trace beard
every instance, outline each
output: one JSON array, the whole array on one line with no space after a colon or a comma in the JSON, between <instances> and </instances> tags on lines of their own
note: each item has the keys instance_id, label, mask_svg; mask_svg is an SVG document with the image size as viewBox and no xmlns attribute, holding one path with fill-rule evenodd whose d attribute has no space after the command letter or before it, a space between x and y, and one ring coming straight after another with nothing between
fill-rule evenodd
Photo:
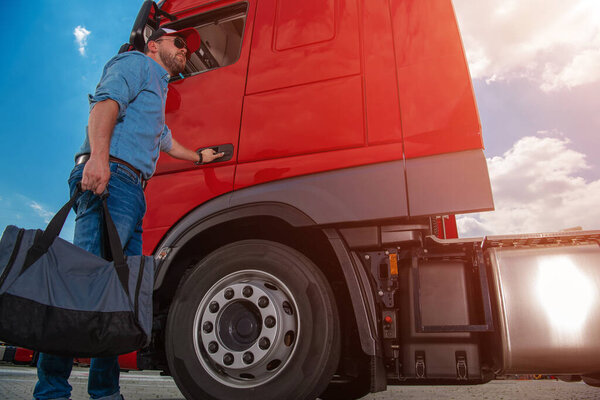
<instances>
[{"instance_id":1,"label":"beard","mask_svg":"<svg viewBox=\"0 0 600 400\"><path fill-rule=\"evenodd\" d=\"M158 53L160 58L162 62L167 68L171 76L177 75L184 71L186 63L186 57L179 52L175 52L169 53L166 49L160 48Z\"/></svg>"}]
</instances>

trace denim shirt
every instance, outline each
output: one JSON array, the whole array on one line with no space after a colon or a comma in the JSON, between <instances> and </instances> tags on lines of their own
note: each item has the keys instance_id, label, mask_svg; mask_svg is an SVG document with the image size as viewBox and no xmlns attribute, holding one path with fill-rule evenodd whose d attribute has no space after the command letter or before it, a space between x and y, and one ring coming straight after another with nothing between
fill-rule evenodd
<instances>
[{"instance_id":1,"label":"denim shirt","mask_svg":"<svg viewBox=\"0 0 600 400\"><path fill-rule=\"evenodd\" d=\"M172 146L171 132L165 123L165 104L167 95L169 75L167 71L155 61L141 52L133 51L116 55L105 65L101 79L98 84L94 95L89 95L90 107L90 112L97 103L110 98L119 104L119 112L110 143L110 155L125 161L139 170L145 179L149 179L155 170L160 151L170 151ZM86 127L86 138L77 155L90 153L89 135Z\"/></svg>"}]
</instances>

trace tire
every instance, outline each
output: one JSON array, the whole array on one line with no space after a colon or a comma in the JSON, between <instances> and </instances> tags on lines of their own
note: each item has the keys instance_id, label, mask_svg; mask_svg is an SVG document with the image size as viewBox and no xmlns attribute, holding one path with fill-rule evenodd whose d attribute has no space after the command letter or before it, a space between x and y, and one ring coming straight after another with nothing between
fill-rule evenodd
<instances>
[{"instance_id":1,"label":"tire","mask_svg":"<svg viewBox=\"0 0 600 400\"><path fill-rule=\"evenodd\" d=\"M358 377L353 380L346 381L342 380L332 380L324 392L318 397L323 400L353 400L362 398L370 393L370 381L364 377Z\"/></svg>"},{"instance_id":2,"label":"tire","mask_svg":"<svg viewBox=\"0 0 600 400\"><path fill-rule=\"evenodd\" d=\"M582 379L587 385L595 387L600 387L600 375L594 375L592 376L583 376Z\"/></svg>"},{"instance_id":3,"label":"tire","mask_svg":"<svg viewBox=\"0 0 600 400\"><path fill-rule=\"evenodd\" d=\"M247 240L230 244L216 250L201 261L180 285L169 311L166 332L166 352L169 368L178 387L188 400L233 400L250 399L273 400L313 400L324 390L335 371L340 356L340 333L338 313L332 291L323 274L308 258L288 246L264 240Z\"/></svg>"},{"instance_id":4,"label":"tire","mask_svg":"<svg viewBox=\"0 0 600 400\"><path fill-rule=\"evenodd\" d=\"M557 379L564 382L579 382L583 379L578 375L560 375L556 377L558 378Z\"/></svg>"}]
</instances>

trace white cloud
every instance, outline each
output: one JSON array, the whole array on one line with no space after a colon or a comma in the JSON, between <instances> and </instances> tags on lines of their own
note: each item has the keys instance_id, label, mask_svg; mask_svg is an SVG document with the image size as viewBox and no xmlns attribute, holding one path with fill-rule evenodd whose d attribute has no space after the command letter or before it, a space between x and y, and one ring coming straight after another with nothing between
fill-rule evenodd
<instances>
[{"instance_id":1,"label":"white cloud","mask_svg":"<svg viewBox=\"0 0 600 400\"><path fill-rule=\"evenodd\" d=\"M488 165L493 192L496 210L492 212L461 216L457 218L461 237L501 234L553 231L576 227L587 229L596 229L600 227L600 209L597 205L600 195L600 180L588 182L577 174L589 167L583 154L569 148L570 140L554 137L524 137L514 144L512 148L501 156L488 159Z\"/></svg>"},{"instance_id":2,"label":"white cloud","mask_svg":"<svg viewBox=\"0 0 600 400\"><path fill-rule=\"evenodd\" d=\"M37 215L43 218L45 223L49 223L51 219L54 215L54 213L45 209L44 207L35 201L31 201L29 204L29 207L34 210Z\"/></svg>"},{"instance_id":3,"label":"white cloud","mask_svg":"<svg viewBox=\"0 0 600 400\"><path fill-rule=\"evenodd\" d=\"M453 0L455 7L473 79L484 79L488 82L518 78L526 78L535 81L541 89L548 92L600 81L600 0L575 0L567 2L563 0L529 0L525 1L507 0Z\"/></svg>"},{"instance_id":4,"label":"white cloud","mask_svg":"<svg viewBox=\"0 0 600 400\"><path fill-rule=\"evenodd\" d=\"M570 88L594 82L598 80L600 75L600 48L584 51L573 58L570 63L562 68L551 64L546 64L543 75L543 82L540 89L548 92L564 88Z\"/></svg>"},{"instance_id":5,"label":"white cloud","mask_svg":"<svg viewBox=\"0 0 600 400\"><path fill-rule=\"evenodd\" d=\"M45 229L47 225L55 214L56 211L52 211L46 206L28 197L18 193L9 193L0 195L0 234L9 225L15 225L27 229ZM74 218L74 212L71 212L68 217L60 235L64 240L72 241L75 223Z\"/></svg>"},{"instance_id":6,"label":"white cloud","mask_svg":"<svg viewBox=\"0 0 600 400\"><path fill-rule=\"evenodd\" d=\"M82 26L78 26L74 29L73 33L75 37L76 42L78 45L78 50L83 57L84 57L87 44L87 39L91 32L84 27Z\"/></svg>"},{"instance_id":7,"label":"white cloud","mask_svg":"<svg viewBox=\"0 0 600 400\"><path fill-rule=\"evenodd\" d=\"M553 129L549 130L539 130L535 133L539 136L561 137L565 137L564 133L556 129Z\"/></svg>"}]
</instances>

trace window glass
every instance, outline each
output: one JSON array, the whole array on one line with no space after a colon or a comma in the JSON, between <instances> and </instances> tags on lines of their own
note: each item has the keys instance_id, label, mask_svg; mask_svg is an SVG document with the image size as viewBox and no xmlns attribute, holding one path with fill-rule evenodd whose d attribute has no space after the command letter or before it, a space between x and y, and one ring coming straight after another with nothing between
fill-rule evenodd
<instances>
[{"instance_id":1,"label":"window glass","mask_svg":"<svg viewBox=\"0 0 600 400\"><path fill-rule=\"evenodd\" d=\"M191 27L197 30L201 38L201 48L191 56L183 73L186 77L202 72L234 64L239 58L246 19L247 7L246 2L197 15L163 25L163 27L178 30ZM147 25L145 33L146 39L153 31Z\"/></svg>"}]
</instances>

